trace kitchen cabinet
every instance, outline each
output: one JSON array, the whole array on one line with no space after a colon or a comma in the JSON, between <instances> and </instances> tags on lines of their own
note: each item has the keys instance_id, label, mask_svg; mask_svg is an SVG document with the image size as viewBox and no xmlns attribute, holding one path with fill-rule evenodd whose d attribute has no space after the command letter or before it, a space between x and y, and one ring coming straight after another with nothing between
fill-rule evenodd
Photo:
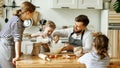
<instances>
[{"instance_id":1,"label":"kitchen cabinet","mask_svg":"<svg viewBox=\"0 0 120 68\"><path fill-rule=\"evenodd\" d=\"M110 47L111 53L110 57L115 58L113 57L118 58L120 59L120 30L119 30L112 28L108 30L108 36L110 43Z\"/></svg>"},{"instance_id":2,"label":"kitchen cabinet","mask_svg":"<svg viewBox=\"0 0 120 68\"><path fill-rule=\"evenodd\" d=\"M52 9L53 8L64 8L77 9L102 9L103 5L103 0L51 0Z\"/></svg>"},{"instance_id":3,"label":"kitchen cabinet","mask_svg":"<svg viewBox=\"0 0 120 68\"><path fill-rule=\"evenodd\" d=\"M77 8L77 0L51 0L52 9L53 8Z\"/></svg>"},{"instance_id":4,"label":"kitchen cabinet","mask_svg":"<svg viewBox=\"0 0 120 68\"><path fill-rule=\"evenodd\" d=\"M81 9L102 9L103 7L103 0L78 0L78 8Z\"/></svg>"},{"instance_id":5,"label":"kitchen cabinet","mask_svg":"<svg viewBox=\"0 0 120 68\"><path fill-rule=\"evenodd\" d=\"M116 11L106 10L102 10L101 15L101 32L107 35L109 39L109 54L111 58L116 58L120 59L120 14L115 12Z\"/></svg>"}]
</instances>

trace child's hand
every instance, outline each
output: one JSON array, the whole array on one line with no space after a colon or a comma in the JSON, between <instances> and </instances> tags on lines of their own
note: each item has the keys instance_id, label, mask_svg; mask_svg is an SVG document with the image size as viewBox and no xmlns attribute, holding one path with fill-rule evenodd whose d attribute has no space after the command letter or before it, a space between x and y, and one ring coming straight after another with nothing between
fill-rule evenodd
<instances>
[{"instance_id":1,"label":"child's hand","mask_svg":"<svg viewBox=\"0 0 120 68\"><path fill-rule=\"evenodd\" d=\"M44 34L40 35L42 38L45 38L46 36L47 35Z\"/></svg>"},{"instance_id":2,"label":"child's hand","mask_svg":"<svg viewBox=\"0 0 120 68\"><path fill-rule=\"evenodd\" d=\"M24 37L29 38L31 38L31 34L26 33L25 35L24 33Z\"/></svg>"}]
</instances>

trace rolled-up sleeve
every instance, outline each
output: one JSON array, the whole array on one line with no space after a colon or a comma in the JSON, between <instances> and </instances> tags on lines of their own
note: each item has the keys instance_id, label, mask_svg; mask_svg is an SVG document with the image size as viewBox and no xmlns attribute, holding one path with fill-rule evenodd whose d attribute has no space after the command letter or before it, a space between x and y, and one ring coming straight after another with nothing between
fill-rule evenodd
<instances>
[{"instance_id":1,"label":"rolled-up sleeve","mask_svg":"<svg viewBox=\"0 0 120 68\"><path fill-rule=\"evenodd\" d=\"M83 40L83 52L85 53L91 51L92 49L93 37L91 32L89 32L84 36L85 38Z\"/></svg>"},{"instance_id":2,"label":"rolled-up sleeve","mask_svg":"<svg viewBox=\"0 0 120 68\"><path fill-rule=\"evenodd\" d=\"M68 29L63 29L55 30L53 33L53 35L57 34L58 35L61 37L69 37L72 32L73 32L73 28L66 28Z\"/></svg>"},{"instance_id":3,"label":"rolled-up sleeve","mask_svg":"<svg viewBox=\"0 0 120 68\"><path fill-rule=\"evenodd\" d=\"M22 28L21 23L23 22L17 21L18 22L14 23L12 28L13 30L12 31L12 35L14 39L14 41L21 41L22 39Z\"/></svg>"}]
</instances>

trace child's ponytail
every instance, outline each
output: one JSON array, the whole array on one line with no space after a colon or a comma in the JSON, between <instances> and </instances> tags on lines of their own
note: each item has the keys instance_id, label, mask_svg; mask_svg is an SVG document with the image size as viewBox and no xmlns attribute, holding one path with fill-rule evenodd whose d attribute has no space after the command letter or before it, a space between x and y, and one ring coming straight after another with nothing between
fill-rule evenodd
<instances>
[{"instance_id":1,"label":"child's ponytail","mask_svg":"<svg viewBox=\"0 0 120 68\"><path fill-rule=\"evenodd\" d=\"M94 40L94 46L97 51L97 53L100 57L100 59L102 59L107 56L108 56L108 52L106 51L108 51L108 47L109 39L108 40L107 36L100 34L101 35L97 35Z\"/></svg>"},{"instance_id":2,"label":"child's ponytail","mask_svg":"<svg viewBox=\"0 0 120 68\"><path fill-rule=\"evenodd\" d=\"M102 48L104 49L98 50L98 53L97 53L100 57L100 59L102 59L107 56L108 56L108 53L106 48Z\"/></svg>"}]
</instances>

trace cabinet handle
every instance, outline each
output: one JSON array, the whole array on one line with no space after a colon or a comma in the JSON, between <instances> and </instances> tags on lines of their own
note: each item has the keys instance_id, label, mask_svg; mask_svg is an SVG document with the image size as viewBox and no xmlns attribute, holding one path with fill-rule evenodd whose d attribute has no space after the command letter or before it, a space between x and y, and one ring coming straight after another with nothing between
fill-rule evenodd
<instances>
[{"instance_id":1,"label":"cabinet handle","mask_svg":"<svg viewBox=\"0 0 120 68\"><path fill-rule=\"evenodd\" d=\"M87 7L87 9L96 9L93 7Z\"/></svg>"},{"instance_id":2,"label":"cabinet handle","mask_svg":"<svg viewBox=\"0 0 120 68\"><path fill-rule=\"evenodd\" d=\"M63 8L70 8L68 7L60 7Z\"/></svg>"}]
</instances>

